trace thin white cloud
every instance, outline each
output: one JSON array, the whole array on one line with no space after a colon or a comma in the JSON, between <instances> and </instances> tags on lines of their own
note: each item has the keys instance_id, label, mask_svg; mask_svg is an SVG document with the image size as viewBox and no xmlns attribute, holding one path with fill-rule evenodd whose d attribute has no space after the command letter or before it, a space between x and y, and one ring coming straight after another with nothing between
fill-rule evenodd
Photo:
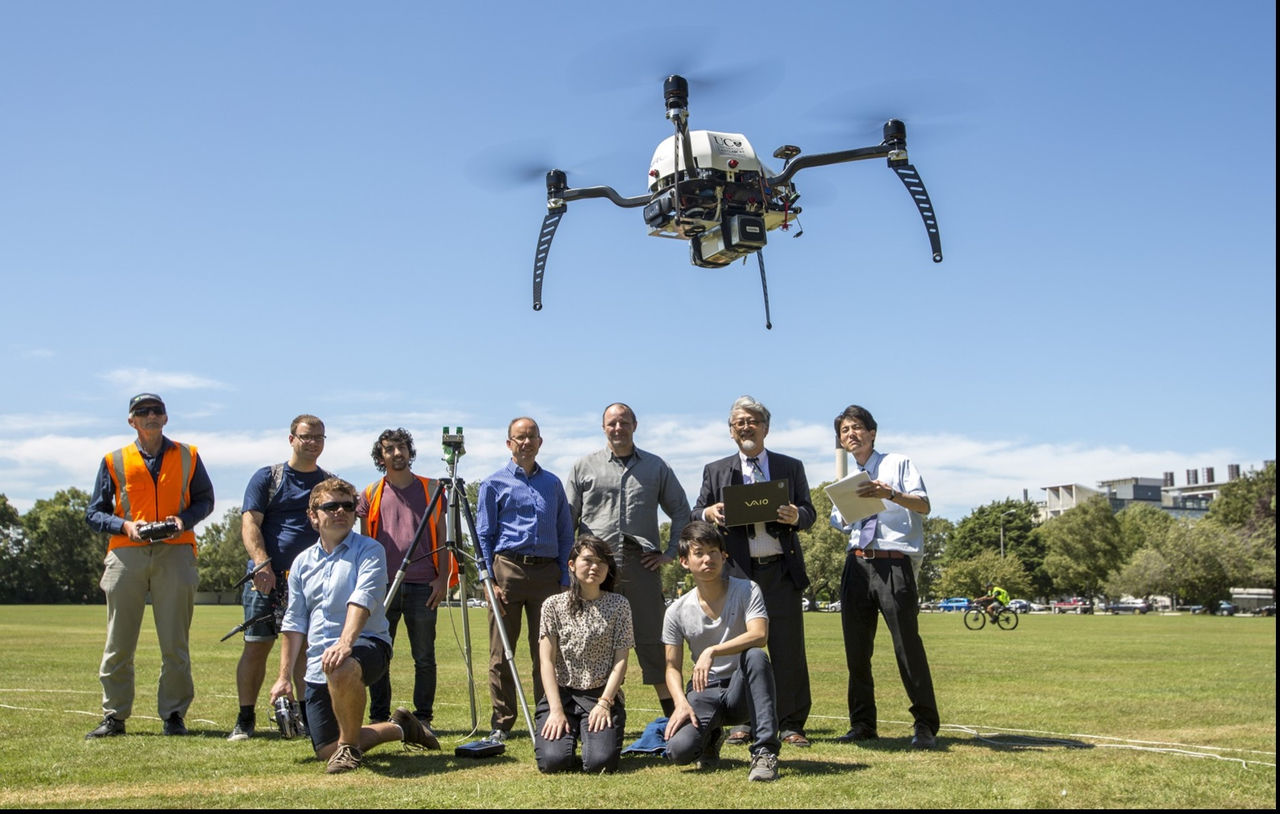
<instances>
[{"instance_id":1,"label":"thin white cloud","mask_svg":"<svg viewBox=\"0 0 1280 814\"><path fill-rule=\"evenodd\" d=\"M144 368L121 368L101 373L99 377L116 386L136 390L141 389L155 391L168 390L213 389L229 389L229 385L213 379L191 373L154 371Z\"/></svg>"}]
</instances>

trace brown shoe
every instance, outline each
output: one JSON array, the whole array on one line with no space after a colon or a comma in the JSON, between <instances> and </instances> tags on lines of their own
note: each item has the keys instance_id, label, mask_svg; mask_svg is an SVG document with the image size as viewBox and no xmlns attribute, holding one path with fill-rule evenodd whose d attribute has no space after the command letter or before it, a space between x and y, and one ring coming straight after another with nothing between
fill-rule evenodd
<instances>
[{"instance_id":1,"label":"brown shoe","mask_svg":"<svg viewBox=\"0 0 1280 814\"><path fill-rule=\"evenodd\" d=\"M407 745L412 745L433 750L439 750L441 746L437 736L425 725L418 720L408 709L402 707L396 709L391 717L391 722L399 726L403 733L403 742Z\"/></svg>"},{"instance_id":2,"label":"brown shoe","mask_svg":"<svg viewBox=\"0 0 1280 814\"><path fill-rule=\"evenodd\" d=\"M782 739L783 743L799 748L807 748L811 746L811 743L803 733L793 732Z\"/></svg>"},{"instance_id":3,"label":"brown shoe","mask_svg":"<svg viewBox=\"0 0 1280 814\"><path fill-rule=\"evenodd\" d=\"M362 754L359 748L345 744L339 744L336 750L330 758L326 768L326 773L334 774L352 771L359 768L362 762Z\"/></svg>"}]
</instances>

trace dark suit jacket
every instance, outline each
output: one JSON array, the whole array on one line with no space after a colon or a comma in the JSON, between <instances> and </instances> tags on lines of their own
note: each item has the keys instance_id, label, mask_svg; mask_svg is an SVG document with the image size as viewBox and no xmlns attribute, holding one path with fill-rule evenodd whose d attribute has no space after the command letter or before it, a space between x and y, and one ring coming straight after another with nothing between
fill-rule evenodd
<instances>
[{"instance_id":1,"label":"dark suit jacket","mask_svg":"<svg viewBox=\"0 0 1280 814\"><path fill-rule=\"evenodd\" d=\"M802 591L810 585L797 532L809 528L815 522L816 512L812 504L803 464L796 459L767 449L769 472L771 480L787 479L789 483L790 502L800 510L797 525L793 526L777 522L766 523L767 530L781 541L785 566L792 581ZM699 497L691 512L691 519L702 520L704 508L722 501L723 488L728 485L740 485L744 482L740 456L735 454L708 464L704 467L703 480ZM749 576L751 572L747 525L720 529L725 539L729 558Z\"/></svg>"}]
</instances>

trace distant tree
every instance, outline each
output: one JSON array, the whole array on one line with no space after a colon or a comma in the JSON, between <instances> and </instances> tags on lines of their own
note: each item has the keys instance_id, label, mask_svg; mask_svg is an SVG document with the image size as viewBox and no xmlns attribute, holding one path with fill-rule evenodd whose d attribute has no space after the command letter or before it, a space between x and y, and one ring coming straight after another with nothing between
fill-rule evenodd
<instances>
[{"instance_id":1,"label":"distant tree","mask_svg":"<svg viewBox=\"0 0 1280 814\"><path fill-rule=\"evenodd\" d=\"M31 510L23 516L23 526L26 540L25 555L41 581L35 602L101 603L105 601L99 586L109 535L94 532L84 521L90 495L74 487L56 493L51 499L37 501Z\"/></svg>"},{"instance_id":2,"label":"distant tree","mask_svg":"<svg viewBox=\"0 0 1280 814\"><path fill-rule=\"evenodd\" d=\"M242 512L238 505L227 509L220 521L207 523L198 535L197 564L199 575L199 591L229 591L245 574L248 558L241 533Z\"/></svg>"},{"instance_id":3,"label":"distant tree","mask_svg":"<svg viewBox=\"0 0 1280 814\"><path fill-rule=\"evenodd\" d=\"M10 503L5 495L0 494L0 604L30 603L36 601L44 582L43 576L37 573L27 550L27 541L18 510Z\"/></svg>"},{"instance_id":4,"label":"distant tree","mask_svg":"<svg viewBox=\"0 0 1280 814\"><path fill-rule=\"evenodd\" d=\"M1128 506L1115 515L1120 529L1122 554L1126 560L1141 549L1157 549L1161 546L1168 531L1175 521L1172 515L1152 505L1137 503ZM1135 596L1144 596L1147 594L1134 594L1127 592Z\"/></svg>"},{"instance_id":5,"label":"distant tree","mask_svg":"<svg viewBox=\"0 0 1280 814\"><path fill-rule=\"evenodd\" d=\"M944 555L956 525L946 518L929 515L924 519L924 558L917 576L917 593L921 600L934 598L937 584L943 568Z\"/></svg>"},{"instance_id":6,"label":"distant tree","mask_svg":"<svg viewBox=\"0 0 1280 814\"><path fill-rule=\"evenodd\" d=\"M966 596L972 598L985 595L985 586L989 581L1004 588L1014 597L1026 595L1031 588L1031 581L1024 565L1016 554L1008 554L1002 559L997 551L982 551L967 560L948 561L939 579L939 589L947 596Z\"/></svg>"},{"instance_id":7,"label":"distant tree","mask_svg":"<svg viewBox=\"0 0 1280 814\"><path fill-rule=\"evenodd\" d=\"M1276 588L1276 512L1275 463L1271 462L1262 471L1254 471L1224 485L1210 507L1206 519L1219 524L1238 538L1249 565L1246 573L1240 576L1236 587Z\"/></svg>"},{"instance_id":8,"label":"distant tree","mask_svg":"<svg viewBox=\"0 0 1280 814\"><path fill-rule=\"evenodd\" d=\"M1003 524L1004 550L1006 554L1016 554L1025 572L1029 592L1045 596L1049 590L1049 581L1042 568L1045 554L1043 537L1038 532L1036 506L1030 502L1005 499L976 508L958 523L948 542L942 565L944 570L949 564L969 561L985 550L1000 553L1001 529Z\"/></svg>"},{"instance_id":9,"label":"distant tree","mask_svg":"<svg viewBox=\"0 0 1280 814\"><path fill-rule=\"evenodd\" d=\"M1134 552L1122 567L1108 578L1105 587L1106 595L1113 597L1120 597L1126 595L1148 599L1154 595L1163 595L1175 593L1170 565L1156 545L1163 547L1166 535L1161 534L1160 538Z\"/></svg>"},{"instance_id":10,"label":"distant tree","mask_svg":"<svg viewBox=\"0 0 1280 814\"><path fill-rule=\"evenodd\" d=\"M1053 588L1057 593L1093 596L1099 593L1108 578L1122 563L1120 527L1106 497L1095 496L1045 523L1041 528L1046 550L1043 569L1052 580Z\"/></svg>"},{"instance_id":11,"label":"distant tree","mask_svg":"<svg viewBox=\"0 0 1280 814\"><path fill-rule=\"evenodd\" d=\"M1167 532L1161 552L1169 567L1169 591L1185 603L1211 605L1217 601L1228 598L1230 587L1238 586L1250 571L1251 563L1239 536L1220 524L1206 519L1176 521Z\"/></svg>"},{"instance_id":12,"label":"distant tree","mask_svg":"<svg viewBox=\"0 0 1280 814\"><path fill-rule=\"evenodd\" d=\"M1251 536L1260 532L1269 534L1273 541L1275 536L1276 510L1276 462L1269 462L1263 470L1250 472L1224 485L1210 505L1207 517L1229 528L1241 529Z\"/></svg>"}]
</instances>

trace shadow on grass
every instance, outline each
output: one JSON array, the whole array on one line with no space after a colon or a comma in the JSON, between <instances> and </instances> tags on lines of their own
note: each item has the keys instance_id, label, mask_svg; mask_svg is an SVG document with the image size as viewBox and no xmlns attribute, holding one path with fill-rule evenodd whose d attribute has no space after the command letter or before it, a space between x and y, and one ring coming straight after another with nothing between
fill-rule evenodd
<instances>
[{"instance_id":1,"label":"shadow on grass","mask_svg":"<svg viewBox=\"0 0 1280 814\"><path fill-rule=\"evenodd\" d=\"M1041 752L1057 749L1089 749L1096 748L1094 744L1070 738L1049 738L1014 735L994 735L990 736L975 734L970 739L975 745L984 746L994 751L1005 752ZM939 738L940 745L944 739Z\"/></svg>"}]
</instances>

